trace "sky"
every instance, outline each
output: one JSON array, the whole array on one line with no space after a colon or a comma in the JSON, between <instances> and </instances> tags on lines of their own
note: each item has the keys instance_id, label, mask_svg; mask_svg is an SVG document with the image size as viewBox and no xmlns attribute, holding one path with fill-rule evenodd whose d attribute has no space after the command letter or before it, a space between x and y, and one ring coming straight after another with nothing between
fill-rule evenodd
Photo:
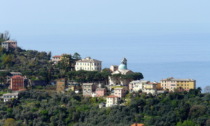
<instances>
[{"instance_id":1,"label":"sky","mask_svg":"<svg viewBox=\"0 0 210 126\"><path fill-rule=\"evenodd\" d=\"M203 62L210 61L210 15L209 0L124 0L62 0L58 1L46 0L38 0L34 1L24 0L17 1L13 0L1 0L1 6L0 10L1 14L0 19L0 32L9 31L12 39L17 40L18 44L21 48L43 51L51 51L53 55L59 55L63 53L71 53L78 52L83 58L89 56L96 59L102 60L104 64L119 64L122 58L126 57L130 63L142 63L195 62Z\"/></svg>"}]
</instances>

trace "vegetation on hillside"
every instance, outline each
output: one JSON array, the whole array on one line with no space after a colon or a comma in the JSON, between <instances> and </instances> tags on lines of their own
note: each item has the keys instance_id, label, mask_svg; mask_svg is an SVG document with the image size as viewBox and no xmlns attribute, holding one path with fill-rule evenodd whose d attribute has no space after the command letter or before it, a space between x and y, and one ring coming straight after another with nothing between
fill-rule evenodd
<instances>
[{"instance_id":1,"label":"vegetation on hillside","mask_svg":"<svg viewBox=\"0 0 210 126\"><path fill-rule=\"evenodd\" d=\"M19 95L19 99L6 103L0 103L0 118L1 122L0 125L2 125L10 120L18 126L93 126L95 125L100 126L104 125L113 126L127 126L135 122L139 123L143 123L149 126L194 126L210 126L210 94L202 94L200 88L186 92L179 92L162 94L155 96L136 93L129 94L126 101L128 101L125 106L118 106L110 108L103 108L99 109L98 104L105 101L101 98L85 98L80 95L70 92L64 94L48 93L45 91L38 91L32 90L24 92Z\"/></svg>"}]
</instances>

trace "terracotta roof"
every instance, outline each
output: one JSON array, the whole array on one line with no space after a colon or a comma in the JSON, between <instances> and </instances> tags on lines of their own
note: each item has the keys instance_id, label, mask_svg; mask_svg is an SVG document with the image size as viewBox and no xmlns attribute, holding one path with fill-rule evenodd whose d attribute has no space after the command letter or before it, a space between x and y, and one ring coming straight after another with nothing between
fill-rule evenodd
<instances>
[{"instance_id":1,"label":"terracotta roof","mask_svg":"<svg viewBox=\"0 0 210 126\"><path fill-rule=\"evenodd\" d=\"M144 126L144 124L141 124L135 123L130 126Z\"/></svg>"},{"instance_id":2,"label":"terracotta roof","mask_svg":"<svg viewBox=\"0 0 210 126\"><path fill-rule=\"evenodd\" d=\"M55 56L52 57L54 58L60 58L62 56L57 55Z\"/></svg>"},{"instance_id":3,"label":"terracotta roof","mask_svg":"<svg viewBox=\"0 0 210 126\"><path fill-rule=\"evenodd\" d=\"M108 98L119 98L117 96L111 95L109 96L106 97Z\"/></svg>"},{"instance_id":4,"label":"terracotta roof","mask_svg":"<svg viewBox=\"0 0 210 126\"><path fill-rule=\"evenodd\" d=\"M13 76L11 77L13 78L23 78L23 76L17 75Z\"/></svg>"}]
</instances>

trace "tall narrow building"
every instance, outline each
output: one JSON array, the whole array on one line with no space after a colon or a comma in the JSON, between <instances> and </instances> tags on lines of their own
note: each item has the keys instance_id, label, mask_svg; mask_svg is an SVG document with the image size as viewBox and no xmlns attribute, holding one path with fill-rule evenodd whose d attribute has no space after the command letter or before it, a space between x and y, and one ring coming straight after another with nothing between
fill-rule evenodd
<instances>
[{"instance_id":1,"label":"tall narrow building","mask_svg":"<svg viewBox=\"0 0 210 126\"><path fill-rule=\"evenodd\" d=\"M11 77L9 89L13 90L14 91L22 90L25 89L24 84L24 77L20 75L16 75Z\"/></svg>"}]
</instances>

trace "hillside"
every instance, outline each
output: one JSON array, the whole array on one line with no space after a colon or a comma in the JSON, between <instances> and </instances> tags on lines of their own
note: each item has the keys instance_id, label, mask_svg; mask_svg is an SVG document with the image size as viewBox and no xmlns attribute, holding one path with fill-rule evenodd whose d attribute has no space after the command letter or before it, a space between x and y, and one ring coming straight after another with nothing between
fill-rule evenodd
<instances>
[{"instance_id":1,"label":"hillside","mask_svg":"<svg viewBox=\"0 0 210 126\"><path fill-rule=\"evenodd\" d=\"M31 126L89 126L97 125L98 126L127 126L135 122L139 123L143 123L149 126L210 126L210 94L202 94L199 89L194 90L190 90L190 92L178 92L165 94L161 94L157 96L148 95L135 93L131 94L126 97L127 101L126 106L118 106L110 108L103 108L99 109L98 106L99 103L104 102L103 98L85 98L80 95L74 94L73 92L69 92L64 94L48 93L44 91L31 90L26 92L21 93L19 99L11 102L6 103L0 102L0 120L2 120L0 124L1 126L5 120L11 118L18 126L22 126L24 125Z\"/></svg>"}]
</instances>

